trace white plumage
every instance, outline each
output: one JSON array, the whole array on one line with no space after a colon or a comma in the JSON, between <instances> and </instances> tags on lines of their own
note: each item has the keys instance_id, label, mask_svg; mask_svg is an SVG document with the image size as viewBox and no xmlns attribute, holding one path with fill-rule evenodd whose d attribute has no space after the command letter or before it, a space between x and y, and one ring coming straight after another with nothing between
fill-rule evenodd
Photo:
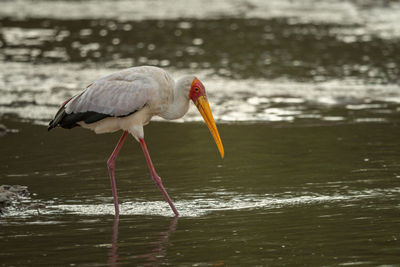
<instances>
[{"instance_id":1,"label":"white plumage","mask_svg":"<svg viewBox=\"0 0 400 267\"><path fill-rule=\"evenodd\" d=\"M149 123L152 116L158 115L166 119L176 119L182 117L187 111L189 107L189 93L190 87L195 77L191 76L182 77L176 84L168 73L160 68L148 66L134 67L111 74L94 82L90 85L82 92L73 97L65 106L65 112L68 114L77 113L94 112L111 116L92 123L86 123L83 121L76 122L81 126L92 130L98 133L105 133L117 131L121 129L129 132L137 139L144 137L143 126Z\"/></svg>"},{"instance_id":2,"label":"white plumage","mask_svg":"<svg viewBox=\"0 0 400 267\"><path fill-rule=\"evenodd\" d=\"M188 111L190 99L194 103L203 117L218 147L221 157L224 157L224 150L207 98L204 86L195 76L187 76L180 79L175 83L171 76L165 71L157 67L143 66L126 69L107 76L92 83L84 90L70 99L63 103L53 120L49 124L49 130L59 125L64 128L70 129L78 125L92 130L98 133L114 132L120 130L124 131L112 154L107 162L113 195L116 216L120 215L119 211L115 177L114 172L115 160L128 134L132 134L140 144L143 151L153 180L159 188L175 214L179 214L163 185L153 166L144 138L143 126L149 123L152 117L156 115L168 120L180 118Z\"/></svg>"}]
</instances>

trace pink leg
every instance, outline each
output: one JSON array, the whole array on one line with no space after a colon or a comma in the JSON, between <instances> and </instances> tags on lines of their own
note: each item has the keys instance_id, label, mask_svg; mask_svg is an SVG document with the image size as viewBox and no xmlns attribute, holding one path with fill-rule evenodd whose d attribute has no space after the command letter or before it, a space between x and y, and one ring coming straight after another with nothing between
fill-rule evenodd
<instances>
[{"instance_id":1,"label":"pink leg","mask_svg":"<svg viewBox=\"0 0 400 267\"><path fill-rule=\"evenodd\" d=\"M116 185L114 173L115 164L115 160L129 132L125 131L124 131L122 136L121 137L114 150L107 162L108 169L111 183L113 197L114 201L115 211L115 216L117 217L119 216L119 212L118 201Z\"/></svg>"},{"instance_id":2,"label":"pink leg","mask_svg":"<svg viewBox=\"0 0 400 267\"><path fill-rule=\"evenodd\" d=\"M153 180L159 188L164 196L166 200L177 217L179 214L173 203L165 189L163 185L162 184L161 178L158 175L155 170L152 162L145 142L144 139L139 139L141 147L144 153L148 166L150 170L151 174Z\"/></svg>"}]
</instances>

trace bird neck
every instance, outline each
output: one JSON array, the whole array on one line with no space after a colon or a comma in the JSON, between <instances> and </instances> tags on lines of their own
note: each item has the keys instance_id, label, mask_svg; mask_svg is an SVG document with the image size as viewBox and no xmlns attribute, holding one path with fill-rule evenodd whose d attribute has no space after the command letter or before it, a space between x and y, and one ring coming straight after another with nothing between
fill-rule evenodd
<instances>
[{"instance_id":1,"label":"bird neck","mask_svg":"<svg viewBox=\"0 0 400 267\"><path fill-rule=\"evenodd\" d=\"M168 107L160 116L168 120L178 119L184 116L187 112L189 108L189 100L188 93L186 94L185 95L186 91L182 86L182 85L178 80L178 82L174 88L173 94L173 98L171 100Z\"/></svg>"}]
</instances>

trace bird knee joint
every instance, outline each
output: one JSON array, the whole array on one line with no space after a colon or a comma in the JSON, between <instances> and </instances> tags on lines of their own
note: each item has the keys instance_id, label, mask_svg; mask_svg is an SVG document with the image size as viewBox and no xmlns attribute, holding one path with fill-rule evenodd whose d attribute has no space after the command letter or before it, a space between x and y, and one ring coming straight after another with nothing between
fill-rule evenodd
<instances>
[{"instance_id":1,"label":"bird knee joint","mask_svg":"<svg viewBox=\"0 0 400 267\"><path fill-rule=\"evenodd\" d=\"M109 160L108 159L107 164L108 169L114 169L115 165L115 162L111 160Z\"/></svg>"},{"instance_id":2,"label":"bird knee joint","mask_svg":"<svg viewBox=\"0 0 400 267\"><path fill-rule=\"evenodd\" d=\"M158 184L162 185L162 181L161 177L157 176L154 176L153 178L156 184Z\"/></svg>"}]
</instances>

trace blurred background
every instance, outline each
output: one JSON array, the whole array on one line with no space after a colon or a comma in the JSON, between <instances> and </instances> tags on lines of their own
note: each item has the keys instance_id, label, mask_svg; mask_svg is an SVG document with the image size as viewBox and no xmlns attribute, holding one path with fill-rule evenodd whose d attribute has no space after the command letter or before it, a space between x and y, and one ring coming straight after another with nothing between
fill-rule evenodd
<instances>
[{"instance_id":1,"label":"blurred background","mask_svg":"<svg viewBox=\"0 0 400 267\"><path fill-rule=\"evenodd\" d=\"M400 195L400 2L387 0L177 0L170 1L154 0L81 0L0 0L0 184L27 185L31 193L30 197L20 198L0 217L0 266L76 266L116 266L123 263L132 266L247 266L284 265L295 266L398 265L400 261L399 203ZM138 65L151 65L165 68L174 78L194 73L205 85L226 153L221 161L211 136L194 107L177 123L166 123L157 118L145 128L146 140L156 168L181 215L173 220L172 212L151 180L140 148L132 138L125 143L116 163L116 178L121 211L120 221L113 221L114 212L106 162L121 133L98 135L78 127L72 130L56 129L48 133L46 125L64 101L97 79L118 70Z\"/></svg>"},{"instance_id":2,"label":"blurred background","mask_svg":"<svg viewBox=\"0 0 400 267\"><path fill-rule=\"evenodd\" d=\"M2 1L0 12L0 88L1 92L0 115L11 114L40 124L50 119L60 103L105 74L124 68L141 65L154 65L168 69L176 78L187 73L194 73L204 80L209 92L216 118L220 121L286 121L305 120L354 122L395 120L394 115L399 113L400 91L399 69L400 59L400 27L400 2L384 0L342 1L307 0L247 1L243 0L221 1L208 0L204 1L179 0L173 1L48 1L18 0L14 1ZM184 120L199 120L199 116L193 111Z\"/></svg>"}]
</instances>

